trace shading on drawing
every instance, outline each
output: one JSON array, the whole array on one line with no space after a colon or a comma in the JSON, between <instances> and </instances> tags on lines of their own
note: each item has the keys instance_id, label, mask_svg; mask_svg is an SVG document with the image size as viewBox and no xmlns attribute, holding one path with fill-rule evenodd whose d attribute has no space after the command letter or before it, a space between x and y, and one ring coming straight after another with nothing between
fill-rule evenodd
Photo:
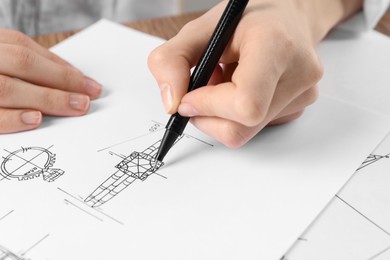
<instances>
[{"instance_id":1,"label":"shading on drawing","mask_svg":"<svg viewBox=\"0 0 390 260\"><path fill-rule=\"evenodd\" d=\"M155 156L158 150L161 140L158 141L141 152L134 151L128 156L124 158L114 167L118 169L107 179L96 188L84 201L91 207L99 207L116 196L131 184L137 180L145 181L149 176L155 173L159 168L163 166L162 162L156 160ZM181 136L175 144L182 138Z\"/></svg>"},{"instance_id":2,"label":"shading on drawing","mask_svg":"<svg viewBox=\"0 0 390 260\"><path fill-rule=\"evenodd\" d=\"M24 147L15 151L11 152L5 150L8 154L3 160L1 164L1 169L0 174L4 177L1 179L9 179L14 178L20 181L27 180L42 176L44 181L51 182L55 180L64 174L63 170L56 168L52 168L56 160L56 156L57 155L48 150L53 146L48 147L50 148L34 147Z\"/></svg>"}]
</instances>

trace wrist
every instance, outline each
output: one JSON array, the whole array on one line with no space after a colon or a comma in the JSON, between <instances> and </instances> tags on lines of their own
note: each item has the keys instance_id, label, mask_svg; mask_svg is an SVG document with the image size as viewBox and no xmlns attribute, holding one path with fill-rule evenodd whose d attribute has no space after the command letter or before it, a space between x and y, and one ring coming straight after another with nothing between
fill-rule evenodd
<instances>
[{"instance_id":1,"label":"wrist","mask_svg":"<svg viewBox=\"0 0 390 260\"><path fill-rule=\"evenodd\" d=\"M345 20L361 9L363 5L363 0L293 0L301 10L307 19L307 23L309 26L313 42L317 43L323 39L331 29L341 22Z\"/></svg>"}]
</instances>

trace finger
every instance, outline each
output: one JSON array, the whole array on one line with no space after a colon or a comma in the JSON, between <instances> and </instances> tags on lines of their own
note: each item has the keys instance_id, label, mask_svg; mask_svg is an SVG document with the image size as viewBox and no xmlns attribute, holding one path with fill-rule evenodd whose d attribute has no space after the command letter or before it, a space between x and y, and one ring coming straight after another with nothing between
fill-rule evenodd
<instances>
[{"instance_id":1,"label":"finger","mask_svg":"<svg viewBox=\"0 0 390 260\"><path fill-rule=\"evenodd\" d=\"M160 89L162 101L165 109L167 113L171 114L175 113L181 98L187 91L190 78L190 64L184 57L179 55L175 56L171 55L165 46L158 49L154 50L151 54L148 59L148 64L151 71L155 78ZM168 59L169 56L172 59Z\"/></svg>"},{"instance_id":2,"label":"finger","mask_svg":"<svg viewBox=\"0 0 390 260\"><path fill-rule=\"evenodd\" d=\"M318 96L318 87L316 86L307 90L289 104L279 113L275 119L270 122L267 119L256 126L250 127L228 120L222 118L212 117L205 117L199 116L191 118L191 122L199 129L228 147L235 148L240 147L246 143L267 125L276 125L285 123L298 118L303 114L304 109L315 101Z\"/></svg>"},{"instance_id":3,"label":"finger","mask_svg":"<svg viewBox=\"0 0 390 260\"><path fill-rule=\"evenodd\" d=\"M8 109L0 108L0 134L11 133L25 131L34 129L40 126L42 120L42 116L41 112L32 110L26 110Z\"/></svg>"},{"instance_id":4,"label":"finger","mask_svg":"<svg viewBox=\"0 0 390 260\"><path fill-rule=\"evenodd\" d=\"M182 97L187 91L190 78L190 70L196 63L199 59L210 38L217 21L218 14L222 11L220 7L216 7L211 10L199 18L186 24L180 32L173 38L151 52L148 59L148 65L160 88L164 105L167 113L175 113ZM202 28L202 33L199 33L199 28Z\"/></svg>"},{"instance_id":5,"label":"finger","mask_svg":"<svg viewBox=\"0 0 390 260\"><path fill-rule=\"evenodd\" d=\"M252 138L262 129L265 127L265 124L261 124L257 126L252 127L248 127L229 120L224 119L215 117L194 117L190 120L193 125L206 134L211 137L215 139L219 142L230 148L238 148L242 146L248 142Z\"/></svg>"},{"instance_id":6,"label":"finger","mask_svg":"<svg viewBox=\"0 0 390 260\"><path fill-rule=\"evenodd\" d=\"M214 85L219 84L224 81L224 72L221 66L219 65L217 65L212 74L210 79L208 83L210 85Z\"/></svg>"},{"instance_id":7,"label":"finger","mask_svg":"<svg viewBox=\"0 0 390 260\"><path fill-rule=\"evenodd\" d=\"M31 82L35 84L51 88L54 88L70 92L84 93L88 95L93 99L97 98L101 94L102 86L95 81L85 76L79 71L69 66L59 64L39 55L31 50L20 46L5 44L0 44L0 57L2 57L2 61L0 64L0 74L18 78Z\"/></svg>"},{"instance_id":8,"label":"finger","mask_svg":"<svg viewBox=\"0 0 390 260\"><path fill-rule=\"evenodd\" d=\"M269 124L270 125L275 125L279 124L286 123L297 118L301 115L303 114L304 109L308 106L312 104L317 100L319 95L319 91L318 86L315 86L305 91L291 102L284 108L282 110L277 116L273 118Z\"/></svg>"},{"instance_id":9,"label":"finger","mask_svg":"<svg viewBox=\"0 0 390 260\"><path fill-rule=\"evenodd\" d=\"M76 93L71 93L59 90L39 86L13 78L11 78L4 76L0 76L0 107L4 108L25 109L31 109L40 111L45 114L60 116L77 116L84 115L88 111L90 104L89 98L87 95Z\"/></svg>"},{"instance_id":10,"label":"finger","mask_svg":"<svg viewBox=\"0 0 390 260\"><path fill-rule=\"evenodd\" d=\"M26 35L22 33L17 31L4 29L0 29L0 43L2 43L21 46L32 50L38 54L42 56L59 64L70 66L72 66L70 63L64 60L55 54L51 52L37 43L32 39Z\"/></svg>"},{"instance_id":11,"label":"finger","mask_svg":"<svg viewBox=\"0 0 390 260\"><path fill-rule=\"evenodd\" d=\"M247 46L252 49L251 54L243 50L240 61L232 75L231 82L222 83L215 86L208 86L198 89L187 94L183 97L178 110L181 115L186 116L208 116L224 118L248 126L253 126L257 125L264 120L267 115L281 72L282 67L277 67L277 65L273 60L272 55L263 53L259 48L251 48L248 44Z\"/></svg>"},{"instance_id":12,"label":"finger","mask_svg":"<svg viewBox=\"0 0 390 260\"><path fill-rule=\"evenodd\" d=\"M299 118L299 117L303 115L304 111L305 110L302 110L291 114L285 115L287 116L280 117L276 119L271 121L268 125L269 126L274 126L284 124Z\"/></svg>"}]
</instances>

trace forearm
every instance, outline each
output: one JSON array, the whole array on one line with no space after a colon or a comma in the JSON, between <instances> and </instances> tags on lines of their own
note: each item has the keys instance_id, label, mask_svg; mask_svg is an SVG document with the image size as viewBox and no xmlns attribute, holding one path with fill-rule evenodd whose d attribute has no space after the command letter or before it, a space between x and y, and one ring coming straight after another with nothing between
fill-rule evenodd
<instances>
[{"instance_id":1,"label":"forearm","mask_svg":"<svg viewBox=\"0 0 390 260\"><path fill-rule=\"evenodd\" d=\"M310 26L310 30L312 35L313 42L316 43L322 40L331 29L344 20L348 18L361 9L363 5L363 0L295 0L306 15Z\"/></svg>"}]
</instances>

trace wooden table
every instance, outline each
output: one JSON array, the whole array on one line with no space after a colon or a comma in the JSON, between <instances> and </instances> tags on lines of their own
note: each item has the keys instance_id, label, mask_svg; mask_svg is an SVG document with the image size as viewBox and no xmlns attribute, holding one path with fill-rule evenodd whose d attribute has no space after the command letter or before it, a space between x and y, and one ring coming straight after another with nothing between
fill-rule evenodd
<instances>
[{"instance_id":1,"label":"wooden table","mask_svg":"<svg viewBox=\"0 0 390 260\"><path fill-rule=\"evenodd\" d=\"M170 39L188 22L200 16L203 13L190 13L176 16L159 18L139 21L128 23L126 25L134 29L153 35L166 39ZM64 32L34 37L37 42L43 46L48 48L58 43L72 35L78 31L70 31L68 32ZM388 11L379 23L376 30L390 36L390 11Z\"/></svg>"}]
</instances>

